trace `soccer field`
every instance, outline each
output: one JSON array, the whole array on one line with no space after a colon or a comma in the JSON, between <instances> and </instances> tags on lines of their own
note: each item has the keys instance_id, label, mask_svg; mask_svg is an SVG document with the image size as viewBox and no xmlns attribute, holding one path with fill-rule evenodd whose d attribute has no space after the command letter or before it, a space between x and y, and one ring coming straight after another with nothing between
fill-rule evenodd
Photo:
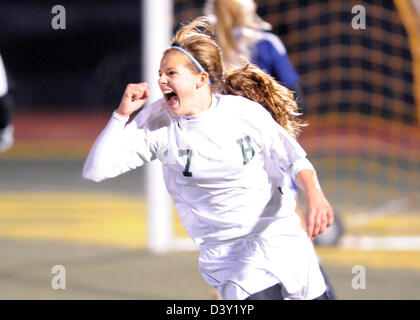
<instances>
[{"instance_id":1,"label":"soccer field","mask_svg":"<svg viewBox=\"0 0 420 320\"><path fill-rule=\"evenodd\" d=\"M5 299L214 299L214 294L199 274L197 260L198 252L175 252L163 255L152 255L145 250L147 230L146 225L145 205L140 194L133 193L134 186L141 177L141 172L125 176L110 185L101 186L102 190L88 190L91 186L74 186L75 182L63 177L66 170L69 177L76 176L82 161L13 162L2 160L2 168L8 168L7 174L15 176L19 172L29 172L18 180L23 184L27 178L26 189L19 192L17 184L8 190L5 185L1 184L0 204L1 212L0 242L1 252L0 298ZM419 299L420 269L420 251L400 251L348 249L337 247L317 249L339 299ZM54 276L51 272L54 265L63 265L66 271L66 290L52 290L51 282ZM362 265L366 271L366 289L354 289L351 284L356 274L352 273L352 267ZM175 235L184 236L184 232L177 219ZM51 180L45 176L45 171L49 172ZM38 184L43 175L44 183ZM49 169L43 171L42 166Z\"/></svg>"},{"instance_id":2,"label":"soccer field","mask_svg":"<svg viewBox=\"0 0 420 320\"><path fill-rule=\"evenodd\" d=\"M69 143L64 137L58 142L30 140L19 135L14 150L0 156L0 260L0 299L215 299L214 292L203 280L198 270L198 251L174 252L162 255L152 255L146 249L147 229L144 196L144 170L140 169L124 175L116 179L97 184L81 179L81 170L85 156L96 132ZM363 250L356 247L321 247L317 250L339 299L420 299L420 250ZM418 237L418 215L408 213L374 218L368 224L347 226L345 236L378 236L385 235ZM52 268L59 265L65 268L66 288L55 290L52 286L53 277ZM365 271L365 288L354 288L355 266L362 266ZM175 236L182 237L187 236L179 221L175 219ZM65 118L56 123L66 123ZM16 127L19 133L19 119ZM99 128L100 124L89 127Z\"/></svg>"},{"instance_id":3,"label":"soccer field","mask_svg":"<svg viewBox=\"0 0 420 320\"><path fill-rule=\"evenodd\" d=\"M2 237L0 241L1 256L0 299L155 299L159 300L174 299L193 299L206 300L215 298L214 293L201 277L197 265L197 252L175 252L158 256L150 254L142 248L134 249L123 248L116 246L97 246L86 244L77 244L67 241L11 240ZM389 252L377 251L365 252L336 249L318 250L339 299L363 300L368 299L420 299L418 288L420 282L419 261L418 252ZM366 269L366 289L353 289L352 284L352 265L362 262ZM65 289L53 289L52 284L54 277L51 269L58 264L65 268L66 276ZM402 258L405 262L398 267L394 265L388 266L387 262ZM417 270L413 267L417 262Z\"/></svg>"}]
</instances>

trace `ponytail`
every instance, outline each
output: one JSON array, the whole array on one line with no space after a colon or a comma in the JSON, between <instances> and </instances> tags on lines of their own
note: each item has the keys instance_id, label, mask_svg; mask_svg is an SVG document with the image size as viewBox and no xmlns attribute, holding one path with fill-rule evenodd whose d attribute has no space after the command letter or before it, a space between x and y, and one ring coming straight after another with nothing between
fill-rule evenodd
<instances>
[{"instance_id":1,"label":"ponytail","mask_svg":"<svg viewBox=\"0 0 420 320\"><path fill-rule=\"evenodd\" d=\"M244 67L228 71L225 81L223 94L228 94L239 95L254 101L262 105L272 116L275 121L280 125L285 128L290 135L296 138L300 134L301 127L306 126L299 117L302 114L298 112L298 106L294 98L293 92L278 83L275 79L253 64L249 64Z\"/></svg>"}]
</instances>

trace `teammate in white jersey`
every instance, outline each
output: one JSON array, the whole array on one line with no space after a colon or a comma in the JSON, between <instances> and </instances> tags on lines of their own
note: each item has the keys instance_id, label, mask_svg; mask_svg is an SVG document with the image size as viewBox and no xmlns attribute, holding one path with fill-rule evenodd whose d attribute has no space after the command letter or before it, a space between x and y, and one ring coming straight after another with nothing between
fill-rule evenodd
<instances>
[{"instance_id":1,"label":"teammate in white jersey","mask_svg":"<svg viewBox=\"0 0 420 320\"><path fill-rule=\"evenodd\" d=\"M212 37L212 31L207 19L200 18L183 27L176 35L171 46L163 54L159 74L159 85L164 97L142 109L149 95L146 83L128 85L119 106L92 148L83 169L83 177L96 181L111 178L158 158L163 161L163 172L166 185L186 230L195 242L200 244L199 268L204 278L211 285L217 288L224 299L310 299L325 298L325 285L310 239L320 234L333 223L333 212L320 187L313 167L306 157L306 153L288 132L276 123L271 115L260 104L239 96L223 94L227 79L224 71L219 47ZM296 204L292 194L278 192L284 183L280 168L288 172L307 195L307 234L300 226L299 218L294 212ZM129 117L140 109L133 121L129 122Z\"/></svg>"},{"instance_id":2,"label":"teammate in white jersey","mask_svg":"<svg viewBox=\"0 0 420 320\"><path fill-rule=\"evenodd\" d=\"M9 84L6 72L6 69L3 62L2 56L0 54L0 153L9 150L13 146L14 142L14 128L12 118L13 100L9 88Z\"/></svg>"}]
</instances>

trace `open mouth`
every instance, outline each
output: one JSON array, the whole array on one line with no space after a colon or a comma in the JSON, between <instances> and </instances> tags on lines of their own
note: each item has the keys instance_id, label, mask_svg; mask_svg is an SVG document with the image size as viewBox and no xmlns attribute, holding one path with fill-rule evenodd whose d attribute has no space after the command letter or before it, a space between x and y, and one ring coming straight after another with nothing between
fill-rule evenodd
<instances>
[{"instance_id":1,"label":"open mouth","mask_svg":"<svg viewBox=\"0 0 420 320\"><path fill-rule=\"evenodd\" d=\"M165 91L164 94L165 98L167 102L174 102L173 100L177 98L177 94L175 92L171 91L167 90L169 91Z\"/></svg>"}]
</instances>

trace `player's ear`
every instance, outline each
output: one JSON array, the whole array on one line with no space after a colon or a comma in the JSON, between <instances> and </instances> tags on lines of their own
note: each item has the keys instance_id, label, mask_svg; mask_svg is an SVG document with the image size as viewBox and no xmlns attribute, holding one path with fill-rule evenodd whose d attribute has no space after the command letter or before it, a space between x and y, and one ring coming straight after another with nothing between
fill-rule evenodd
<instances>
[{"instance_id":1,"label":"player's ear","mask_svg":"<svg viewBox=\"0 0 420 320\"><path fill-rule=\"evenodd\" d=\"M197 89L202 87L204 85L208 83L209 83L209 74L206 72L201 72L197 80L196 87Z\"/></svg>"}]
</instances>

